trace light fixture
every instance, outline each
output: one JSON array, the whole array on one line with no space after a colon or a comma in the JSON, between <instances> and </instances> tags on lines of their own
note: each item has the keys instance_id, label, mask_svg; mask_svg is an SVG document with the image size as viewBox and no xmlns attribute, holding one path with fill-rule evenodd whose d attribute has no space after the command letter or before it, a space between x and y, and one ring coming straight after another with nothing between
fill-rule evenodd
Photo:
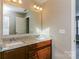
<instances>
[{"instance_id":1,"label":"light fixture","mask_svg":"<svg viewBox=\"0 0 79 59\"><path fill-rule=\"evenodd\" d=\"M22 4L22 0L17 1L21 4Z\"/></svg>"},{"instance_id":2,"label":"light fixture","mask_svg":"<svg viewBox=\"0 0 79 59\"><path fill-rule=\"evenodd\" d=\"M32 7L37 8L37 6L35 5Z\"/></svg>"},{"instance_id":3,"label":"light fixture","mask_svg":"<svg viewBox=\"0 0 79 59\"><path fill-rule=\"evenodd\" d=\"M35 8L39 10L40 8L39 7Z\"/></svg>"},{"instance_id":4,"label":"light fixture","mask_svg":"<svg viewBox=\"0 0 79 59\"><path fill-rule=\"evenodd\" d=\"M43 9L43 8L36 5L33 6L33 7L38 10L42 11Z\"/></svg>"},{"instance_id":5,"label":"light fixture","mask_svg":"<svg viewBox=\"0 0 79 59\"><path fill-rule=\"evenodd\" d=\"M40 8L40 12L41 11L44 9Z\"/></svg>"},{"instance_id":6,"label":"light fixture","mask_svg":"<svg viewBox=\"0 0 79 59\"><path fill-rule=\"evenodd\" d=\"M9 2L18 3L18 4L22 4L22 0L6 0Z\"/></svg>"},{"instance_id":7,"label":"light fixture","mask_svg":"<svg viewBox=\"0 0 79 59\"><path fill-rule=\"evenodd\" d=\"M17 0L12 0L13 2L17 2Z\"/></svg>"}]
</instances>

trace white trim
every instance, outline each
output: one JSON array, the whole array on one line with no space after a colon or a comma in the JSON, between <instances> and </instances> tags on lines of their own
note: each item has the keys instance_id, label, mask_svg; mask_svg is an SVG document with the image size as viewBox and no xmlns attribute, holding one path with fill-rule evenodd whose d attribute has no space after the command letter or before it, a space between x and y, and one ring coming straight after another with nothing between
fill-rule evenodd
<instances>
[{"instance_id":1,"label":"white trim","mask_svg":"<svg viewBox=\"0 0 79 59\"><path fill-rule=\"evenodd\" d=\"M76 18L75 19L76 15L76 7L75 9L76 5L76 0L71 0L71 40L72 44L71 42L72 47L71 45L72 50L71 54L72 52L72 57L71 55L72 59L76 59L76 42L74 42L74 39L76 41L76 20L75 22Z\"/></svg>"}]
</instances>

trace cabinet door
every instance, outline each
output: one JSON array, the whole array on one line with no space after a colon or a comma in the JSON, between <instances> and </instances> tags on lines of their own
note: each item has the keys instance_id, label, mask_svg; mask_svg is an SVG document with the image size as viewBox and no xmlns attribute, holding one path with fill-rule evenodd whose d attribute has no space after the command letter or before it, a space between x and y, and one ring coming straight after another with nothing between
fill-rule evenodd
<instances>
[{"instance_id":1,"label":"cabinet door","mask_svg":"<svg viewBox=\"0 0 79 59\"><path fill-rule=\"evenodd\" d=\"M0 59L2 59L2 56L0 52Z\"/></svg>"},{"instance_id":2,"label":"cabinet door","mask_svg":"<svg viewBox=\"0 0 79 59\"><path fill-rule=\"evenodd\" d=\"M3 55L4 55L3 58L6 59L25 59L25 48L19 48L17 49L16 49L4 52Z\"/></svg>"},{"instance_id":3,"label":"cabinet door","mask_svg":"<svg viewBox=\"0 0 79 59\"><path fill-rule=\"evenodd\" d=\"M42 49L38 51L38 53L39 59L52 59L51 56L52 58L51 54L52 50L51 52L51 47L47 47L47 48Z\"/></svg>"},{"instance_id":4,"label":"cabinet door","mask_svg":"<svg viewBox=\"0 0 79 59\"><path fill-rule=\"evenodd\" d=\"M29 52L28 56L29 54L29 59L52 59L52 44L50 40L48 41L46 41L35 44L31 45L28 47Z\"/></svg>"},{"instance_id":5,"label":"cabinet door","mask_svg":"<svg viewBox=\"0 0 79 59\"><path fill-rule=\"evenodd\" d=\"M52 58L51 53L51 48L50 47L46 47L46 48L41 49L37 51L29 51L29 58L27 59L52 59L51 56Z\"/></svg>"}]
</instances>

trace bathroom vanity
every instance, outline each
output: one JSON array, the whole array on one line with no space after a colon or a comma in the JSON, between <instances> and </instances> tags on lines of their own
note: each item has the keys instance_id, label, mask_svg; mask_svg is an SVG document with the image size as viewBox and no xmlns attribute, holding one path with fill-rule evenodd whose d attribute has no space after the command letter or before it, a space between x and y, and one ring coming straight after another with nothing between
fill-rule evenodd
<instances>
[{"instance_id":1,"label":"bathroom vanity","mask_svg":"<svg viewBox=\"0 0 79 59\"><path fill-rule=\"evenodd\" d=\"M52 59L52 55L51 57L52 53L52 40L45 40L47 41L43 41L36 43L24 46L12 49L2 51L0 54L0 59Z\"/></svg>"},{"instance_id":2,"label":"bathroom vanity","mask_svg":"<svg viewBox=\"0 0 79 59\"><path fill-rule=\"evenodd\" d=\"M1 24L2 26L1 31L2 33L0 34L4 37L1 38L3 44L1 44L2 50L0 50L0 59L52 59L52 40L47 38L50 38L49 32L50 28L43 28L43 24L42 20L43 22L41 11L36 12L38 11L36 9L32 9L32 8L30 5L29 8L25 7L24 9L22 5L17 6L10 1L6 0L9 2L7 2L4 0L6 2L3 2L3 16L2 20L3 20ZM27 1L25 3L27 6ZM32 3L31 1L30 3Z\"/></svg>"},{"instance_id":3,"label":"bathroom vanity","mask_svg":"<svg viewBox=\"0 0 79 59\"><path fill-rule=\"evenodd\" d=\"M2 54L0 51L0 59L2 59L1 53Z\"/></svg>"}]
</instances>

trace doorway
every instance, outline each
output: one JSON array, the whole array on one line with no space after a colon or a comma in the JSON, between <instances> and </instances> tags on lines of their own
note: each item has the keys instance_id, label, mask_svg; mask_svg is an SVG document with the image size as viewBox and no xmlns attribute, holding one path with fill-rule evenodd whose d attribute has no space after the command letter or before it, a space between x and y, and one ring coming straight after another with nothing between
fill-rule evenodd
<instances>
[{"instance_id":1,"label":"doorway","mask_svg":"<svg viewBox=\"0 0 79 59\"><path fill-rule=\"evenodd\" d=\"M79 59L79 0L76 0L76 59Z\"/></svg>"}]
</instances>

